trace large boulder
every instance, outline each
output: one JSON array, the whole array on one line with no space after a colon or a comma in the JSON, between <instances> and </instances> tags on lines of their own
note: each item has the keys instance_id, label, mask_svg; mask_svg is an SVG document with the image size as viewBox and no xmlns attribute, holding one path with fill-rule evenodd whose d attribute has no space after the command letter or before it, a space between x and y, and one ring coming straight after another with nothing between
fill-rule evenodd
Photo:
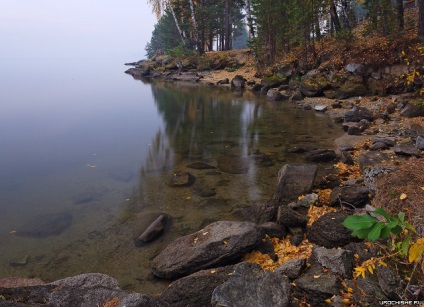
<instances>
[{"instance_id":1,"label":"large boulder","mask_svg":"<svg viewBox=\"0 0 424 307\"><path fill-rule=\"evenodd\" d=\"M85 307L113 305L118 307L129 306L164 307L170 305L158 299L142 294L136 293L130 294L120 289L117 281L108 275L97 273L83 274L56 281L48 284L25 287L9 288L0 288L2 299L0 302L0 306L78 306Z\"/></svg>"},{"instance_id":2,"label":"large boulder","mask_svg":"<svg viewBox=\"0 0 424 307\"><path fill-rule=\"evenodd\" d=\"M306 194L311 192L315 179L317 172L317 166L308 164L285 164L280 170L278 174L278 181L276 190L273 196L273 201L278 203L279 202L288 202L296 198L301 195Z\"/></svg>"},{"instance_id":3,"label":"large boulder","mask_svg":"<svg viewBox=\"0 0 424 307\"><path fill-rule=\"evenodd\" d=\"M175 307L196 306L210 306L212 294L215 288L228 280L231 276L234 270L234 265L213 269L203 270L174 281L171 285L162 292L159 298L164 301Z\"/></svg>"},{"instance_id":4,"label":"large boulder","mask_svg":"<svg viewBox=\"0 0 424 307\"><path fill-rule=\"evenodd\" d=\"M412 142L407 142L409 143L404 143L395 145L393 149L395 153L395 154L405 156L414 156L419 158L421 156L417 148Z\"/></svg>"},{"instance_id":5,"label":"large boulder","mask_svg":"<svg viewBox=\"0 0 424 307\"><path fill-rule=\"evenodd\" d=\"M280 101L284 99L284 97L280 92L280 91L272 89L269 89L266 95L266 99L270 101Z\"/></svg>"},{"instance_id":6,"label":"large boulder","mask_svg":"<svg viewBox=\"0 0 424 307\"><path fill-rule=\"evenodd\" d=\"M306 96L310 97L322 95L321 94L330 87L330 83L329 81L325 76L325 75L317 70L312 70L302 77L301 82L300 89L302 93Z\"/></svg>"},{"instance_id":7,"label":"large boulder","mask_svg":"<svg viewBox=\"0 0 424 307\"><path fill-rule=\"evenodd\" d=\"M323 266L340 275L344 278L352 278L353 273L354 261L354 254L351 250L337 249L328 249L324 247L316 247L313 249L313 253L317 261Z\"/></svg>"},{"instance_id":8,"label":"large boulder","mask_svg":"<svg viewBox=\"0 0 424 307\"><path fill-rule=\"evenodd\" d=\"M307 237L309 241L318 245L328 248L341 247L352 242L356 240L352 235L352 231L348 229L342 225L343 221L350 215L342 212L332 212L334 213L329 213L322 216L316 221L310 227L307 232Z\"/></svg>"},{"instance_id":9,"label":"large boulder","mask_svg":"<svg viewBox=\"0 0 424 307\"><path fill-rule=\"evenodd\" d=\"M365 206L369 201L369 195L370 191L366 187L350 186L344 186L342 187L338 187L334 188L330 196L329 205L334 207L342 205L344 203L348 203L356 208L360 208Z\"/></svg>"},{"instance_id":10,"label":"large boulder","mask_svg":"<svg viewBox=\"0 0 424 307\"><path fill-rule=\"evenodd\" d=\"M277 223L284 226L289 227L306 227L309 217L301 214L292 209L287 206L283 205L285 206L281 206L278 208L277 219Z\"/></svg>"},{"instance_id":11,"label":"large boulder","mask_svg":"<svg viewBox=\"0 0 424 307\"><path fill-rule=\"evenodd\" d=\"M244 262L237 265L231 277L223 284L217 287L213 292L211 302L212 306L242 307L249 306L289 306L291 290L291 285L288 278L279 274L268 271L263 271L261 267L257 264Z\"/></svg>"},{"instance_id":12,"label":"large boulder","mask_svg":"<svg viewBox=\"0 0 424 307\"><path fill-rule=\"evenodd\" d=\"M243 254L253 249L261 241L263 234L258 225L250 222L224 221L218 221L207 226L203 229L195 233L178 238L170 244L157 256L153 260L151 264L153 274L162 278L174 278L187 275L208 268L226 265L232 261L239 259Z\"/></svg>"},{"instance_id":13,"label":"large boulder","mask_svg":"<svg viewBox=\"0 0 424 307\"><path fill-rule=\"evenodd\" d=\"M405 117L409 118L413 118L417 117L424 116L424 105L422 104L417 104L409 103L400 110L400 114Z\"/></svg>"},{"instance_id":14,"label":"large boulder","mask_svg":"<svg viewBox=\"0 0 424 307\"><path fill-rule=\"evenodd\" d=\"M336 90L336 93L335 98L338 99L345 99L350 97L357 96L365 95L368 93L368 89L365 83L364 82L363 77L355 75L353 75L348 77L346 81Z\"/></svg>"},{"instance_id":15,"label":"large boulder","mask_svg":"<svg viewBox=\"0 0 424 307\"><path fill-rule=\"evenodd\" d=\"M340 280L331 272L324 272L322 266L317 263L313 263L310 267L308 271L303 274L295 280L296 287L296 291L299 297L306 297L306 301L313 306L325 306L325 300L333 296L338 294L342 286Z\"/></svg>"},{"instance_id":16,"label":"large boulder","mask_svg":"<svg viewBox=\"0 0 424 307\"><path fill-rule=\"evenodd\" d=\"M238 90L243 89L245 86L245 81L243 77L239 75L236 75L231 81L231 87Z\"/></svg>"}]
</instances>

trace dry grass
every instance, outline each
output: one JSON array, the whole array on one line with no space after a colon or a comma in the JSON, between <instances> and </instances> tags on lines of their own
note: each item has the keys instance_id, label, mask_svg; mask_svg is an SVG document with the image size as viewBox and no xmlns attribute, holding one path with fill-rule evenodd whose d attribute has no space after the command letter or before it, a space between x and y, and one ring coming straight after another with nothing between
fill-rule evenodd
<instances>
[{"instance_id":1,"label":"dry grass","mask_svg":"<svg viewBox=\"0 0 424 307\"><path fill-rule=\"evenodd\" d=\"M424 159L418 159L412 158L398 166L396 171L380 177L377 181L376 190L376 194L374 200L376 207L381 207L392 214L396 214L399 212L403 212L407 215L409 222L417 229L419 236L424 236ZM401 200L400 198L401 194L406 194L408 198Z\"/></svg>"}]
</instances>

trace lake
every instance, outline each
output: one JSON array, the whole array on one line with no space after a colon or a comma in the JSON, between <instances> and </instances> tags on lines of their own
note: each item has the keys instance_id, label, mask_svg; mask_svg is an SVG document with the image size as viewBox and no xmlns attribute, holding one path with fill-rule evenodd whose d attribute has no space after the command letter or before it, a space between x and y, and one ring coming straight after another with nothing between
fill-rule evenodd
<instances>
[{"instance_id":1,"label":"lake","mask_svg":"<svg viewBox=\"0 0 424 307\"><path fill-rule=\"evenodd\" d=\"M295 146L331 148L338 134L327 117L286 102L272 103L249 92L233 93L230 88L201 86L163 82L143 83L123 73L127 68L122 65L127 59L96 60L92 59L28 60L0 60L0 247L0 278L12 276L37 277L50 281L81 273L96 272L106 273L117 279L123 289L156 295L169 284L150 275L149 262L167 244L177 237L196 231L213 220L240 220L239 210L257 202L269 199L275 190L278 170L286 163L303 161L301 154L287 154L287 148ZM156 241L144 247L136 247L133 242L133 230L140 217L150 212L165 212L174 218L169 232ZM169 183L175 173L188 170L196 179L190 187L171 187ZM234 156L244 164L241 173L231 172ZM191 169L188 164L201 162L217 168L209 169Z\"/></svg>"}]
</instances>

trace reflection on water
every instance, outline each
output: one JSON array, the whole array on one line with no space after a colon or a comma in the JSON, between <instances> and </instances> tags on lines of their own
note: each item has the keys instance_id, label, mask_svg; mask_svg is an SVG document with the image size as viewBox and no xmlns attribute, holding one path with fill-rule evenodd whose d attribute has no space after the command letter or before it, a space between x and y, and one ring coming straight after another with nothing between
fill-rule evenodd
<instances>
[{"instance_id":1,"label":"reflection on water","mask_svg":"<svg viewBox=\"0 0 424 307\"><path fill-rule=\"evenodd\" d=\"M167 83L144 84L132 81L126 76L125 81L120 79L108 87L123 87L128 94L127 102L119 105L118 100L105 102L111 108L104 113L111 118L105 123L95 115L90 119L92 132L77 130L80 125L90 126L83 120L70 122L72 133L68 132L68 137L75 138L72 145L85 151L84 155L77 149L71 155L66 147L54 153L67 156L63 161L75 160L79 161L62 169L48 170L48 164L41 169L49 175L41 175L36 171L20 172L33 180L2 179L0 242L3 250L0 256L0 276L35 276L50 280L86 272L103 272L117 278L124 289L153 294L160 292L168 283L152 278L149 268L150 260L167 244L176 237L199 230L202 226L215 220L238 219L237 212L252 203L269 199L274 191L278 171L286 162L301 161L301 156L286 153L287 146L299 146L329 148L335 135L326 117L318 117L313 111L303 111L288 103L269 103L249 92L236 96L229 89ZM139 223L143 216L152 212L164 212L172 216L173 222L170 231L153 243L141 249L133 245L133 226ZM169 183L176 172L188 172L196 179L192 185L185 187L171 187ZM88 148L85 141L88 136L99 141ZM121 108L128 108L128 113L116 114ZM137 106L128 107L128 101L137 101ZM42 235L21 236L32 231ZM111 127L113 120L119 120L119 125ZM58 133L59 138L65 137L64 133ZM53 146L48 141L43 146ZM109 150L103 150L106 143Z\"/></svg>"}]
</instances>

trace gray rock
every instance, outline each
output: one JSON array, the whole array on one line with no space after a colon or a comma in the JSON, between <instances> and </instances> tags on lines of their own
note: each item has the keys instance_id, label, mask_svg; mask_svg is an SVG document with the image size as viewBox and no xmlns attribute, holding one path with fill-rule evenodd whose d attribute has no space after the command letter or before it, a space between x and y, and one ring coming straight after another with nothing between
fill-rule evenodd
<instances>
[{"instance_id":1,"label":"gray rock","mask_svg":"<svg viewBox=\"0 0 424 307\"><path fill-rule=\"evenodd\" d=\"M264 96L266 96L269 90L269 89L273 88L269 85L263 85L263 86L260 91L260 94Z\"/></svg>"},{"instance_id":2,"label":"gray rock","mask_svg":"<svg viewBox=\"0 0 424 307\"><path fill-rule=\"evenodd\" d=\"M171 221L171 217L167 214L163 213L147 213L139 217L137 222L133 225L133 239L136 246L141 246L145 244L153 241L159 237L164 233L166 229L169 229Z\"/></svg>"},{"instance_id":3,"label":"gray rock","mask_svg":"<svg viewBox=\"0 0 424 307\"><path fill-rule=\"evenodd\" d=\"M357 136L361 135L361 129L357 126L349 126L347 131L348 135L357 135Z\"/></svg>"},{"instance_id":4,"label":"gray rock","mask_svg":"<svg viewBox=\"0 0 424 307\"><path fill-rule=\"evenodd\" d=\"M302 93L304 95L309 97L321 95L325 90L329 89L330 85L330 84L329 80L325 77L324 73L322 73L317 70L312 70L302 77L301 82L300 89Z\"/></svg>"},{"instance_id":5,"label":"gray rock","mask_svg":"<svg viewBox=\"0 0 424 307\"><path fill-rule=\"evenodd\" d=\"M283 100L283 96L278 90L270 89L269 89L266 95L266 99L270 101L279 101Z\"/></svg>"},{"instance_id":6,"label":"gray rock","mask_svg":"<svg viewBox=\"0 0 424 307\"><path fill-rule=\"evenodd\" d=\"M72 223L72 215L66 211L61 213L50 213L38 216L30 220L23 225L17 229L16 235L27 237L42 238L59 235L69 227Z\"/></svg>"},{"instance_id":7,"label":"gray rock","mask_svg":"<svg viewBox=\"0 0 424 307\"><path fill-rule=\"evenodd\" d=\"M345 164L350 165L354 165L354 162L353 157L349 152L345 151L341 151L340 154L340 161L344 163Z\"/></svg>"},{"instance_id":8,"label":"gray rock","mask_svg":"<svg viewBox=\"0 0 424 307\"><path fill-rule=\"evenodd\" d=\"M275 269L274 272L277 273L284 275L290 278L291 279L295 279L300 276L300 275L306 267L306 258L298 258L300 259L296 259L290 260L284 263L280 266Z\"/></svg>"},{"instance_id":9,"label":"gray rock","mask_svg":"<svg viewBox=\"0 0 424 307\"><path fill-rule=\"evenodd\" d=\"M376 270L379 284L381 289L384 293L389 299L397 300L401 300L402 290L401 284L400 282L400 278L393 270L386 266L378 266Z\"/></svg>"},{"instance_id":10,"label":"gray rock","mask_svg":"<svg viewBox=\"0 0 424 307\"><path fill-rule=\"evenodd\" d=\"M349 145L343 145L339 147L339 150L342 151L354 151L355 149L353 146Z\"/></svg>"},{"instance_id":11,"label":"gray rock","mask_svg":"<svg viewBox=\"0 0 424 307\"><path fill-rule=\"evenodd\" d=\"M255 84L254 86L253 84L252 91L255 92L260 92L261 90L264 86L263 84Z\"/></svg>"},{"instance_id":12,"label":"gray rock","mask_svg":"<svg viewBox=\"0 0 424 307\"><path fill-rule=\"evenodd\" d=\"M377 143L382 143L386 144L386 145L391 147L395 146L396 143L395 140L389 138L376 136L373 136L372 139L372 144Z\"/></svg>"},{"instance_id":13,"label":"gray rock","mask_svg":"<svg viewBox=\"0 0 424 307\"><path fill-rule=\"evenodd\" d=\"M342 187L338 187L334 188L330 196L329 205L333 207L338 206L344 203L347 203L352 206L356 208L361 208L365 206L369 201L369 191L366 187L348 186L344 186Z\"/></svg>"},{"instance_id":14,"label":"gray rock","mask_svg":"<svg viewBox=\"0 0 424 307\"><path fill-rule=\"evenodd\" d=\"M405 143L401 144L395 145L393 149L396 154L399 155L406 156L410 156L421 157L420 153L419 153L417 148L415 147L413 143Z\"/></svg>"},{"instance_id":15,"label":"gray rock","mask_svg":"<svg viewBox=\"0 0 424 307\"><path fill-rule=\"evenodd\" d=\"M245 81L243 77L239 75L236 75L231 81L231 87L235 89L241 89L245 87Z\"/></svg>"},{"instance_id":16,"label":"gray rock","mask_svg":"<svg viewBox=\"0 0 424 307\"><path fill-rule=\"evenodd\" d=\"M358 156L358 163L361 170L363 170L368 167L377 165L383 162L385 160L384 159L383 155L379 152L375 151L370 151L372 152L367 152Z\"/></svg>"},{"instance_id":17,"label":"gray rock","mask_svg":"<svg viewBox=\"0 0 424 307\"><path fill-rule=\"evenodd\" d=\"M227 78L217 81L217 85L225 85L230 83L230 82L228 78Z\"/></svg>"},{"instance_id":18,"label":"gray rock","mask_svg":"<svg viewBox=\"0 0 424 307\"><path fill-rule=\"evenodd\" d=\"M301 214L290 208L284 205L285 206L281 206L278 208L277 219L277 223L287 227L304 227L306 226L309 219L309 217Z\"/></svg>"},{"instance_id":19,"label":"gray rock","mask_svg":"<svg viewBox=\"0 0 424 307\"><path fill-rule=\"evenodd\" d=\"M315 111L320 112L325 112L327 110L328 106L329 105L323 104L321 105L316 105L314 108Z\"/></svg>"},{"instance_id":20,"label":"gray rock","mask_svg":"<svg viewBox=\"0 0 424 307\"><path fill-rule=\"evenodd\" d=\"M297 198L298 196L309 193L311 192L315 179L317 171L317 165L301 164L285 164L280 170L278 174L278 181L276 190L273 196L273 201L278 203L279 202L289 201Z\"/></svg>"},{"instance_id":21,"label":"gray rock","mask_svg":"<svg viewBox=\"0 0 424 307\"><path fill-rule=\"evenodd\" d=\"M416 105L411 103L409 103L400 110L400 115L409 118L413 118L417 117L424 116L424 106L420 105Z\"/></svg>"},{"instance_id":22,"label":"gray rock","mask_svg":"<svg viewBox=\"0 0 424 307\"><path fill-rule=\"evenodd\" d=\"M223 267L200 271L174 281L170 286L163 291L159 297L162 300L168 303L172 306L178 307L193 306L210 306L212 294L215 288L228 280L231 276L236 266L232 265Z\"/></svg>"},{"instance_id":23,"label":"gray rock","mask_svg":"<svg viewBox=\"0 0 424 307\"><path fill-rule=\"evenodd\" d=\"M362 107L354 107L353 109L345 114L345 118L346 122L358 122L363 119L365 119L369 121L372 121L374 116L372 112L366 108Z\"/></svg>"},{"instance_id":24,"label":"gray rock","mask_svg":"<svg viewBox=\"0 0 424 307\"><path fill-rule=\"evenodd\" d=\"M306 301L313 306L325 306L325 300L337 294L341 288L341 283L337 277L333 273L329 272L325 273L320 265L316 263L313 263L307 272L303 274L295 280L296 285L296 289L300 295L306 297Z\"/></svg>"},{"instance_id":25,"label":"gray rock","mask_svg":"<svg viewBox=\"0 0 424 307\"><path fill-rule=\"evenodd\" d=\"M354 254L352 251L341 249L328 249L324 247L315 247L313 250L313 254L319 263L329 269L333 272L338 274L345 278L351 279L353 276L352 272L354 267Z\"/></svg>"},{"instance_id":26,"label":"gray rock","mask_svg":"<svg viewBox=\"0 0 424 307\"><path fill-rule=\"evenodd\" d=\"M93 273L91 274L84 274L70 277L47 284L28 287L6 288L0 288L0 292L2 296L1 306L79 306L83 307L104 306L113 300L117 300L118 306L134 307L138 306L155 307L164 307L170 305L156 298L141 294L129 294L118 287L118 282L111 277L104 274ZM19 305L15 302L26 302Z\"/></svg>"},{"instance_id":27,"label":"gray rock","mask_svg":"<svg viewBox=\"0 0 424 307\"><path fill-rule=\"evenodd\" d=\"M352 62L345 66L345 70L348 72L361 76L363 76L367 75L368 70L366 66L362 64Z\"/></svg>"},{"instance_id":28,"label":"gray rock","mask_svg":"<svg viewBox=\"0 0 424 307\"><path fill-rule=\"evenodd\" d=\"M222 154L217 157L218 168L222 171L233 174L244 174L248 172L249 168L249 160L246 158L240 156L234 155L226 155Z\"/></svg>"},{"instance_id":29,"label":"gray rock","mask_svg":"<svg viewBox=\"0 0 424 307\"><path fill-rule=\"evenodd\" d=\"M260 227L265 235L267 235L272 238L274 237L282 239L283 238L286 236L286 231L284 226L283 228L283 226L273 222L267 222L262 224L261 223Z\"/></svg>"},{"instance_id":30,"label":"gray rock","mask_svg":"<svg viewBox=\"0 0 424 307\"><path fill-rule=\"evenodd\" d=\"M370 147L369 149L373 151L381 150L385 150L390 148L390 146L385 143L381 142L374 142Z\"/></svg>"},{"instance_id":31,"label":"gray rock","mask_svg":"<svg viewBox=\"0 0 424 307\"><path fill-rule=\"evenodd\" d=\"M291 100L295 101L299 101L304 99L304 96L301 90L299 89L297 89L290 98Z\"/></svg>"},{"instance_id":32,"label":"gray rock","mask_svg":"<svg viewBox=\"0 0 424 307\"><path fill-rule=\"evenodd\" d=\"M358 306L379 306L379 301L386 300L388 299L382 291L379 285L375 274L366 274L366 277L364 278L361 277L356 280L356 283L352 284L353 292L353 298L355 302Z\"/></svg>"},{"instance_id":33,"label":"gray rock","mask_svg":"<svg viewBox=\"0 0 424 307\"><path fill-rule=\"evenodd\" d=\"M190 186L195 182L195 178L191 173L182 171L180 171L175 173L174 173L168 184L169 186L174 187L185 187Z\"/></svg>"},{"instance_id":34,"label":"gray rock","mask_svg":"<svg viewBox=\"0 0 424 307\"><path fill-rule=\"evenodd\" d=\"M290 243L295 246L299 246L302 242L304 238L304 228L298 227L288 227L289 232L291 236L290 239Z\"/></svg>"},{"instance_id":35,"label":"gray rock","mask_svg":"<svg viewBox=\"0 0 424 307\"><path fill-rule=\"evenodd\" d=\"M291 286L288 278L276 273L262 270L259 265L252 263L241 263L236 266L235 271L229 280L216 288L213 292L211 302L212 306L229 307L264 306L289 306L291 290Z\"/></svg>"},{"instance_id":36,"label":"gray rock","mask_svg":"<svg viewBox=\"0 0 424 307\"><path fill-rule=\"evenodd\" d=\"M153 275L163 278L174 278L190 274L197 271L217 266L221 266L237 259L247 252L251 250L261 241L263 234L258 225L248 222L224 221L218 221L207 226L203 229L195 233L181 237L175 240L170 244L157 256L153 260L151 264Z\"/></svg>"},{"instance_id":37,"label":"gray rock","mask_svg":"<svg viewBox=\"0 0 424 307\"><path fill-rule=\"evenodd\" d=\"M416 140L416 145L417 149L422 150L424 150L424 136L418 136Z\"/></svg>"},{"instance_id":38,"label":"gray rock","mask_svg":"<svg viewBox=\"0 0 424 307\"><path fill-rule=\"evenodd\" d=\"M273 204L269 202L260 202L248 207L241 210L241 214L246 220L259 224L275 221L277 213L277 207Z\"/></svg>"},{"instance_id":39,"label":"gray rock","mask_svg":"<svg viewBox=\"0 0 424 307\"><path fill-rule=\"evenodd\" d=\"M316 149L318 150L313 150L307 153L305 157L306 161L313 162L328 162L333 161L337 158L337 154L332 150L322 149Z\"/></svg>"},{"instance_id":40,"label":"gray rock","mask_svg":"<svg viewBox=\"0 0 424 307\"><path fill-rule=\"evenodd\" d=\"M307 237L310 242L315 243L321 246L328 248L341 247L351 242L357 241L358 240L351 235L352 231L343 226L342 223L348 216L348 215L342 212L332 212L334 213L329 213L322 216L316 221L310 227L307 232Z\"/></svg>"}]
</instances>

